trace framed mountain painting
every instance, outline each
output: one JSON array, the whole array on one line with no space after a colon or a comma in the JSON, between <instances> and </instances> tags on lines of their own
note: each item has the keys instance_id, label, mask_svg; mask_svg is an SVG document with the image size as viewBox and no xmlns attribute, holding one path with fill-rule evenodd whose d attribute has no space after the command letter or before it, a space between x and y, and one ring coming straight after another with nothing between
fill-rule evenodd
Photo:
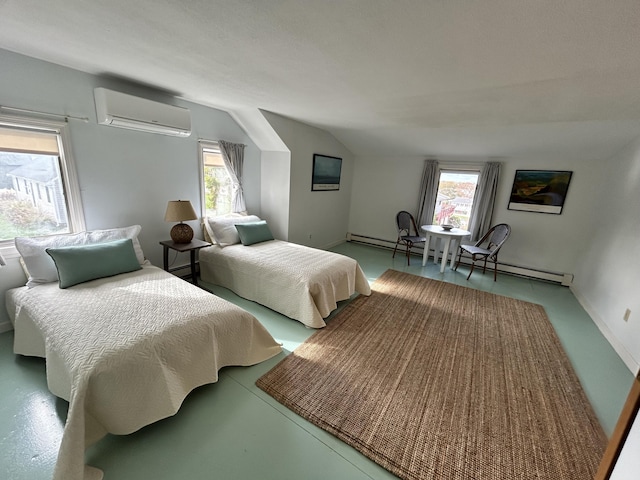
<instances>
[{"instance_id":1,"label":"framed mountain painting","mask_svg":"<svg viewBox=\"0 0 640 480\"><path fill-rule=\"evenodd\" d=\"M513 210L553 214L561 214L565 201L572 174L572 171L528 170L516 170L509 202L508 209Z\"/></svg>"}]
</instances>

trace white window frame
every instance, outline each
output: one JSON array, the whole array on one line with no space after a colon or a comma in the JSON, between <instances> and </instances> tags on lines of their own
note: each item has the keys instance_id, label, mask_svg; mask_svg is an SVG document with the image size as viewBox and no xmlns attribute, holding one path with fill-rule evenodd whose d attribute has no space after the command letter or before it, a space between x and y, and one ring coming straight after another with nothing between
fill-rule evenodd
<instances>
[{"instance_id":1,"label":"white window frame","mask_svg":"<svg viewBox=\"0 0 640 480\"><path fill-rule=\"evenodd\" d=\"M438 165L438 188L436 191L436 198L434 201L434 217L435 215L435 209L437 205L437 194L439 191L440 179L442 173L467 174L477 174L479 179L483 166L483 164L470 164L445 163ZM475 192L474 194L474 203L475 201ZM476 194L477 192L477 184L476 186Z\"/></svg>"},{"instance_id":2,"label":"white window frame","mask_svg":"<svg viewBox=\"0 0 640 480\"><path fill-rule=\"evenodd\" d=\"M60 171L66 199L70 232L74 233L86 230L86 226L81 198L80 189L71 147L71 143L66 122L0 114L0 127L34 130L57 135L60 164ZM15 258L19 257L13 240L0 241L0 253L6 258Z\"/></svg>"}]
</instances>

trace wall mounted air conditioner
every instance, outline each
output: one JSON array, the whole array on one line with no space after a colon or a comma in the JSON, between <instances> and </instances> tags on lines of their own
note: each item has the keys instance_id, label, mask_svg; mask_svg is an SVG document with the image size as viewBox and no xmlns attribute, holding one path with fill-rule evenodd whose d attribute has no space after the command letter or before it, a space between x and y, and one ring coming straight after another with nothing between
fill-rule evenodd
<instances>
[{"instance_id":1,"label":"wall mounted air conditioner","mask_svg":"<svg viewBox=\"0 0 640 480\"><path fill-rule=\"evenodd\" d=\"M165 104L99 87L94 89L97 118L98 123L128 129L173 136L188 137L191 133L190 111L186 108Z\"/></svg>"}]
</instances>

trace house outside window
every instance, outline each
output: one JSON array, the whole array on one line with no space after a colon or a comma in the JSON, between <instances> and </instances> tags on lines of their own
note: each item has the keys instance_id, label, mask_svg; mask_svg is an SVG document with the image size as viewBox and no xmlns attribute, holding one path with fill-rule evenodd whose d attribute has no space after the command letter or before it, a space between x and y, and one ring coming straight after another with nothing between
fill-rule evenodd
<instances>
[{"instance_id":1,"label":"house outside window","mask_svg":"<svg viewBox=\"0 0 640 480\"><path fill-rule=\"evenodd\" d=\"M0 116L0 247L4 250L13 248L13 238L20 236L38 236L74 232L84 230L84 220L80 203L80 197L72 161L68 153L65 124L11 117Z\"/></svg>"},{"instance_id":2,"label":"house outside window","mask_svg":"<svg viewBox=\"0 0 640 480\"><path fill-rule=\"evenodd\" d=\"M458 228L465 230L469 230L470 217L476 190L479 174L479 170L454 170L445 168L441 168L433 222L432 223L436 225L451 224Z\"/></svg>"},{"instance_id":3,"label":"house outside window","mask_svg":"<svg viewBox=\"0 0 640 480\"><path fill-rule=\"evenodd\" d=\"M226 167L217 143L200 141L200 148L201 171L202 185L202 209L206 217L212 217L224 215L232 212L232 181Z\"/></svg>"}]
</instances>

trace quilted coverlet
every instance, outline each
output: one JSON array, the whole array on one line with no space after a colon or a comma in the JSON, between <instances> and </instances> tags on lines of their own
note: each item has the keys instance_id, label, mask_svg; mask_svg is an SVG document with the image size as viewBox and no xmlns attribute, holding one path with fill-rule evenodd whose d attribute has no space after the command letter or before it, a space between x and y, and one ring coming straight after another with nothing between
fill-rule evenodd
<instances>
[{"instance_id":1,"label":"quilted coverlet","mask_svg":"<svg viewBox=\"0 0 640 480\"><path fill-rule=\"evenodd\" d=\"M371 295L370 285L356 260L336 253L278 240L273 240L246 246L239 244L224 247L214 246L200 250L199 257L202 280L228 288L244 298L257 302L313 328L326 327L324 320L337 306L337 301L346 300L356 292L365 295Z\"/></svg>"},{"instance_id":2,"label":"quilted coverlet","mask_svg":"<svg viewBox=\"0 0 640 480\"><path fill-rule=\"evenodd\" d=\"M77 480L102 477L102 471L84 465L84 449L107 434L129 434L151 423L176 413L187 394L195 387L218 381L218 370L224 366L256 364L280 353L281 347L251 313L152 266L146 266L139 271L89 282L64 290L55 283L12 290L9 303L15 307L11 313L15 327L15 352L20 354L45 356L48 386L53 394L69 401L69 410L54 475L55 480Z\"/></svg>"}]
</instances>

